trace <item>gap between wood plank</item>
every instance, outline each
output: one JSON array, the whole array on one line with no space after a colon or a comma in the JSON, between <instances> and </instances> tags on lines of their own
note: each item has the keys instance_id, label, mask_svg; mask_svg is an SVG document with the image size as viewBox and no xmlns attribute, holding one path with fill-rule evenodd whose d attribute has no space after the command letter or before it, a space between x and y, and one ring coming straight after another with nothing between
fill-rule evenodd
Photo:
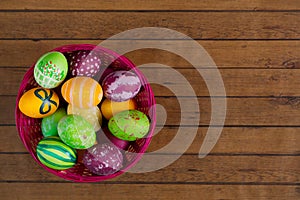
<instances>
[{"instance_id":1,"label":"gap between wood plank","mask_svg":"<svg viewBox=\"0 0 300 200\"><path fill-rule=\"evenodd\" d=\"M249 39L245 38L246 39L242 39L236 38L237 39L227 38L218 38L220 39L214 38L192 38L193 40L200 41L299 41L300 39L300 38L287 38L289 39L282 38L278 38L262 39L258 38L252 39L254 38ZM109 38L0 38L0 40L30 40L36 42L43 40L86 40L105 40ZM155 40L150 38L135 39L137 38L130 39L132 38L128 38L124 39L109 39L112 40L150 40L148 41ZM186 41L183 39L158 39L156 40L173 41ZM189 38L188 41L190 40Z\"/></svg>"},{"instance_id":2,"label":"gap between wood plank","mask_svg":"<svg viewBox=\"0 0 300 200\"><path fill-rule=\"evenodd\" d=\"M109 182L104 181L100 182L90 183L91 184L139 184L148 185L152 184L165 185L171 184L174 185L178 184L191 185L268 185L281 186L279 185L286 186L299 186L300 184L300 183L292 183L288 182L282 183L266 182L262 183L258 182L143 182L139 181L133 182L121 181ZM68 181L50 181L38 180L34 181L14 180L0 180L0 183L60 183L79 184L83 184L81 183L74 182Z\"/></svg>"},{"instance_id":3,"label":"gap between wood plank","mask_svg":"<svg viewBox=\"0 0 300 200\"><path fill-rule=\"evenodd\" d=\"M299 153L293 154L264 154L266 153L261 154L245 153L210 153L206 156L222 156L239 157L255 157L253 156L260 157L296 157L300 156L300 154ZM200 154L194 153L186 153L182 154L178 153L154 153L154 155L177 155L196 156ZM29 154L27 151L25 152L0 152L0 155L24 155Z\"/></svg>"},{"instance_id":4,"label":"gap between wood plank","mask_svg":"<svg viewBox=\"0 0 300 200\"><path fill-rule=\"evenodd\" d=\"M105 13L110 12L114 12L122 13L120 12L129 13L156 13L154 12L160 13L164 12L173 13L183 13L187 12L202 13L212 13L217 12L215 13L234 12L241 13L245 12L249 13L250 12L255 12L253 13L260 12L300 12L300 10L299 9L289 10L243 10L187 10L163 10L165 9L157 10L144 10L140 9L136 10L103 10L99 9L91 10L84 10L68 9L70 10L64 9L59 10L55 9L0 9L0 12L24 12L28 13L33 12L103 12Z\"/></svg>"},{"instance_id":5,"label":"gap between wood plank","mask_svg":"<svg viewBox=\"0 0 300 200\"><path fill-rule=\"evenodd\" d=\"M284 67L276 68L270 68L252 67L217 67L217 69L224 70L299 70L299 68L288 68ZM169 68L180 70L192 69L209 70L216 70L216 68L208 67L197 67L197 68L186 66L188 67L179 67L173 66ZM0 66L0 69L29 69L30 66ZM146 67L148 69L164 69L166 68L154 67ZM139 69L143 69L144 67L139 67Z\"/></svg>"}]
</instances>

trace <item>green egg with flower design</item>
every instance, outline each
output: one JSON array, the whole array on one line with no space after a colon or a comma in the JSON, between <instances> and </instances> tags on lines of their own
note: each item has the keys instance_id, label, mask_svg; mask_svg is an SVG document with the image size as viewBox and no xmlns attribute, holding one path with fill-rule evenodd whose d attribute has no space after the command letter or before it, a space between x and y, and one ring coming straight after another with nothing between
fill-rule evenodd
<instances>
[{"instance_id":1,"label":"green egg with flower design","mask_svg":"<svg viewBox=\"0 0 300 200\"><path fill-rule=\"evenodd\" d=\"M41 57L39 59L36 63L34 69L34 77L36 81L41 87L50 89L58 86L63 82L67 75L68 69L68 65L66 57L61 53L59 52L50 52L45 54Z\"/></svg>"}]
</instances>

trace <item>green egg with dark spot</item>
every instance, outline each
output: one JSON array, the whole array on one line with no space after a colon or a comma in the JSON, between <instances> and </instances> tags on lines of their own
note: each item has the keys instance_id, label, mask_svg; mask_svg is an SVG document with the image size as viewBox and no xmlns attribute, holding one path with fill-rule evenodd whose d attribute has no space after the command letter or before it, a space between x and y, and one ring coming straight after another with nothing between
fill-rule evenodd
<instances>
[{"instance_id":1,"label":"green egg with dark spot","mask_svg":"<svg viewBox=\"0 0 300 200\"><path fill-rule=\"evenodd\" d=\"M111 118L110 119L108 123L108 127L111 133L118 138L123 140L130 141L134 141L137 139L142 138L147 135L148 131L149 133L150 123L148 118L143 112L136 110L129 110L118 113Z\"/></svg>"}]
</instances>

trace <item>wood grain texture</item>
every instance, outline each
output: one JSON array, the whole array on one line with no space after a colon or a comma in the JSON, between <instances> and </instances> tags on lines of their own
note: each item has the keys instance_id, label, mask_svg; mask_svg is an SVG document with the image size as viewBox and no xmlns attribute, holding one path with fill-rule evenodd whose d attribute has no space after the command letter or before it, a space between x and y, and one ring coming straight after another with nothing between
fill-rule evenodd
<instances>
[{"instance_id":1,"label":"wood grain texture","mask_svg":"<svg viewBox=\"0 0 300 200\"><path fill-rule=\"evenodd\" d=\"M109 183L101 184L82 184L70 183L66 184L60 183L1 183L0 186L2 188L2 197L5 199L25 199L40 200L41 196L45 200L59 199L62 195L66 199L71 199L75 200L82 199L93 199L96 197L101 200L106 199L120 200L125 199L139 200L140 199L148 200L159 199L163 200L176 199L199 199L199 195L203 199L210 199L214 200L227 199L235 199L238 197L241 199L259 199L263 200L276 199L294 200L299 198L299 186L279 186L251 185L247 186L241 185L196 185L168 184L164 185L158 184L143 185L139 184L113 184Z\"/></svg>"},{"instance_id":2,"label":"wood grain texture","mask_svg":"<svg viewBox=\"0 0 300 200\"><path fill-rule=\"evenodd\" d=\"M203 199L211 200L224 199L235 199L238 197L241 199L263 199L261 200L277 199L296 200L299 196L299 186L281 186L251 185L247 186L241 185L197 185L167 184L166 185L156 184L143 185L139 184L113 184L109 183L101 184L82 184L70 183L68 184L58 183L2 183L0 185L2 189L2 197L5 199L25 199L40 200L42 194L44 200L60 199L63 195L65 199L93 199L96 197L101 200L108 199L142 199L146 200L159 199L199 199L199 195Z\"/></svg>"},{"instance_id":3,"label":"wood grain texture","mask_svg":"<svg viewBox=\"0 0 300 200\"><path fill-rule=\"evenodd\" d=\"M280 68L289 69L300 68L300 56L298 52L300 51L300 41L288 41L198 41L199 44L204 47L213 59L219 68L262 68L266 69L273 68ZM59 46L70 44L93 44L97 45L103 41L87 40L42 40L38 41L24 40L0 40L0 66L8 67L9 66L30 66L43 54ZM137 65L149 63L159 63L173 67L188 68L193 67L189 63L179 56L165 51L153 49L144 49L127 53L126 56ZM116 49L131 42L136 45L146 41L140 41L136 40L126 41L111 41L112 46ZM190 45L183 40L179 45L179 41L176 41L175 45L186 48L191 54L195 54L193 50L188 49ZM170 41L164 41L165 44L169 46L174 45L174 42ZM196 67L210 67L207 63L205 66L205 62L201 61L204 64Z\"/></svg>"},{"instance_id":4,"label":"wood grain texture","mask_svg":"<svg viewBox=\"0 0 300 200\"><path fill-rule=\"evenodd\" d=\"M230 126L248 126L246 125L255 126L299 126L300 109L299 104L299 98L227 98L227 112L225 125ZM160 97L156 97L157 104L161 105L164 109L158 109L157 114L157 125L161 126L164 125L198 125L209 126L211 117L210 98L202 98L194 99L188 98ZM3 113L7 115L0 115L0 124L6 125L15 123L14 111L15 107L15 96L0 96L1 100L0 107ZM201 119L199 123L195 122L196 116L200 116ZM185 106L184 109L180 108L179 100ZM217 98L216 101L220 101L216 105L224 100L221 98ZM215 119L217 120L221 119L221 115L217 115ZM199 105L200 113L196 112ZM221 124L212 124L216 126Z\"/></svg>"},{"instance_id":5,"label":"wood grain texture","mask_svg":"<svg viewBox=\"0 0 300 200\"><path fill-rule=\"evenodd\" d=\"M227 96L232 97L241 96L245 97L250 96L262 96L264 97L269 96L273 97L288 96L300 96L300 88L298 87L300 83L300 69L227 69L220 69L219 72L221 74L224 84ZM151 66L139 68L149 80L153 80L156 84L152 84L152 88L156 96L174 96L174 91L176 96L210 96L207 86L200 73L206 74L206 75L216 82L220 79L214 78L217 72L210 69L199 69L200 74L196 69L174 69L166 67L162 68L155 68L156 64L152 64ZM0 80L4 83L0 85L0 95L16 95L24 75L28 68L19 67L17 68L0 68ZM173 78L177 76L183 77L181 78L183 79ZM187 87L191 87L191 90L187 90ZM181 75L176 75L177 72Z\"/></svg>"},{"instance_id":6,"label":"wood grain texture","mask_svg":"<svg viewBox=\"0 0 300 200\"><path fill-rule=\"evenodd\" d=\"M208 52L219 68L265 68L263 69L276 68L291 69L300 68L300 56L298 52L300 51L300 41L287 41L284 40L280 41L196 41ZM0 40L0 66L3 67L30 66L43 54L59 46L70 44L100 44L103 40L41 40L37 41L27 40ZM127 53L126 56L137 65L149 63L159 63L173 67L180 68L191 68L192 65L179 56L165 51L154 49L143 49ZM168 47L172 46L176 49L178 46L184 48L188 53L196 55L194 50L189 48L190 46L188 42L184 41L163 41ZM129 45L134 46L140 45L148 41L131 40L131 41L121 40L123 41L110 41L114 49ZM201 65L195 67L210 67L202 58Z\"/></svg>"},{"instance_id":7,"label":"wood grain texture","mask_svg":"<svg viewBox=\"0 0 300 200\"><path fill-rule=\"evenodd\" d=\"M261 12L257 13L247 12L217 12L203 13L191 12L179 13L157 12L146 13L140 12L85 12L81 13L73 12L49 12L45 13L41 12L20 12L16 13L6 12L0 12L0 25L1 27L0 38L12 39L23 38L44 38L53 39L57 38L80 39L88 38L93 39L102 39L110 37L120 32L139 27L163 27L176 30L189 36L195 39L291 39L299 39L300 29L298 25L300 22L300 12ZM154 33L159 34L159 38L172 39L173 35L168 31L161 33ZM51 24L51 27L45 26L45 24ZM136 35L142 40L143 36Z\"/></svg>"},{"instance_id":8,"label":"wood grain texture","mask_svg":"<svg viewBox=\"0 0 300 200\"><path fill-rule=\"evenodd\" d=\"M210 154L231 154L240 155L257 154L282 155L293 154L295 155L300 153L300 149L298 142L300 139L299 128L242 128L238 127L232 128L225 127L222 132L222 134L218 141L218 142ZM0 126L0 142L1 140L0 152L5 153L14 153L27 152L19 137L15 126ZM179 131L177 127L165 127L161 129L161 127L157 127L155 134L149 147L147 152L159 151L162 153L184 153L173 147L171 150L161 149L172 141ZM201 126L198 130L193 142L185 153L190 154L198 154L200 147L207 132L207 128ZM187 134L194 134L189 127L182 127L182 133Z\"/></svg>"},{"instance_id":9,"label":"wood grain texture","mask_svg":"<svg viewBox=\"0 0 300 200\"><path fill-rule=\"evenodd\" d=\"M168 183L172 182L177 183L244 183L261 183L284 184L288 183L295 184L299 184L300 180L300 171L299 166L300 160L300 156L208 156L200 160L197 155L183 155L172 164L162 169L147 173L126 173L112 180L108 180L107 182L121 181L129 184L138 181L142 183ZM20 180L27 181L62 181L62 179L49 173L37 164L29 154L0 154L0 160L1 168L0 175L2 181L16 181ZM148 157L154 161L170 158L172 155L168 154L150 155L144 153L143 158ZM137 166L135 169L140 170ZM148 164L153 166L153 163Z\"/></svg>"},{"instance_id":10,"label":"wood grain texture","mask_svg":"<svg viewBox=\"0 0 300 200\"><path fill-rule=\"evenodd\" d=\"M111 0L100 1L94 0L87 0L83 3L82 1L78 0L72 0L67 3L63 1L56 0L50 1L42 0L38 1L32 0L28 0L25 2L21 2L17 0L2 0L0 3L0 8L7 10L170 10L168 11L177 10L245 10L256 10L254 11L263 10L300 10L299 2L296 0L278 0L274 1L270 0L246 0L242 1L236 0L226 0L228 1L218 0L203 1L193 0L187 0L183 2L179 0L154 0L150 1L130 0L128 1L124 0L120 0L116 3L115 1Z\"/></svg>"}]
</instances>

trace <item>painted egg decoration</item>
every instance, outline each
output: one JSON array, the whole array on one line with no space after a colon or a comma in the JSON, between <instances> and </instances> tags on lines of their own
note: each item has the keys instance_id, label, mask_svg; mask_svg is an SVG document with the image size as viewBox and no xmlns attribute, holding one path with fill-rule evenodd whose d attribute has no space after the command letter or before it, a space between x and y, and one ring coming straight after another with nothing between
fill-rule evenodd
<instances>
[{"instance_id":1,"label":"painted egg decoration","mask_svg":"<svg viewBox=\"0 0 300 200\"><path fill-rule=\"evenodd\" d=\"M68 65L67 60L63 54L59 52L49 52L41 57L37 62L35 65L34 70L34 77L37 83L44 88L48 88L48 89L57 87L59 85L63 82L67 75L68 71Z\"/></svg>"},{"instance_id":2,"label":"painted egg decoration","mask_svg":"<svg viewBox=\"0 0 300 200\"><path fill-rule=\"evenodd\" d=\"M57 109L59 105L59 98L57 94L53 91L48 89L40 88L33 88L23 94L20 99L18 105L21 112L27 116L31 117L32 118L41 118L46 117L54 113Z\"/></svg>"},{"instance_id":3,"label":"painted egg decoration","mask_svg":"<svg viewBox=\"0 0 300 200\"><path fill-rule=\"evenodd\" d=\"M67 115L60 120L58 124L58 134L62 141L66 144L73 148L78 149L86 149L94 145L96 141L96 134L94 130L94 127L85 119L81 116L77 115Z\"/></svg>"},{"instance_id":4,"label":"painted egg decoration","mask_svg":"<svg viewBox=\"0 0 300 200\"><path fill-rule=\"evenodd\" d=\"M75 77L70 79L64 83L61 89L61 93L63 97L68 103L80 108L88 108L93 107L99 104L103 96L103 93L102 88L98 82L93 79L89 77Z\"/></svg>"},{"instance_id":5,"label":"painted egg decoration","mask_svg":"<svg viewBox=\"0 0 300 200\"><path fill-rule=\"evenodd\" d=\"M53 136L58 136L57 125L61 118L67 115L67 113L64 108L58 108L56 112L51 115L46 117L42 119L41 126L42 133L44 137Z\"/></svg>"},{"instance_id":6,"label":"painted egg decoration","mask_svg":"<svg viewBox=\"0 0 300 200\"><path fill-rule=\"evenodd\" d=\"M79 76L84 76L93 77L100 71L101 61L99 56L100 55L93 51L77 51L69 53L66 55L69 65L69 71L72 77Z\"/></svg>"},{"instance_id":7,"label":"painted egg decoration","mask_svg":"<svg viewBox=\"0 0 300 200\"><path fill-rule=\"evenodd\" d=\"M88 169L95 174L100 175L109 175L114 173L118 171L122 168L123 158L123 156L119 149L113 145L108 143L103 143L105 144L99 144L92 147L87 150L83 157L83 162L87 169Z\"/></svg>"},{"instance_id":8,"label":"painted egg decoration","mask_svg":"<svg viewBox=\"0 0 300 200\"><path fill-rule=\"evenodd\" d=\"M102 102L101 107L101 111L104 117L108 120L116 114L122 111L129 110L133 110L137 108L137 105L134 99L131 99L126 101L118 102L112 101L108 99L106 99Z\"/></svg>"},{"instance_id":9,"label":"painted egg decoration","mask_svg":"<svg viewBox=\"0 0 300 200\"><path fill-rule=\"evenodd\" d=\"M128 100L136 96L138 93L141 87L141 83L139 77L134 73L130 71L114 71L106 76L103 80L102 85L104 93L104 96L113 101L115 101L119 102Z\"/></svg>"},{"instance_id":10,"label":"painted egg decoration","mask_svg":"<svg viewBox=\"0 0 300 200\"><path fill-rule=\"evenodd\" d=\"M37 156L40 162L46 166L53 169L58 170L62 170L67 169L72 167L76 164L77 154L76 156L76 151L62 142L59 138L60 137L50 136L52 137L47 137L43 139L38 143L37 148Z\"/></svg>"},{"instance_id":11,"label":"painted egg decoration","mask_svg":"<svg viewBox=\"0 0 300 200\"><path fill-rule=\"evenodd\" d=\"M86 119L93 127L95 131L96 131L100 130L102 122L102 116L99 108L96 106L89 108L83 109L85 108L79 108L74 106L70 104L69 103L67 110L68 115L73 114L79 115Z\"/></svg>"},{"instance_id":12,"label":"painted egg decoration","mask_svg":"<svg viewBox=\"0 0 300 200\"><path fill-rule=\"evenodd\" d=\"M131 110L127 111L123 111L115 115L109 120L108 125L109 131L115 136L120 139L128 141L135 141L136 139L143 138L148 132L150 127L150 123L148 118L143 112L136 110Z\"/></svg>"}]
</instances>

